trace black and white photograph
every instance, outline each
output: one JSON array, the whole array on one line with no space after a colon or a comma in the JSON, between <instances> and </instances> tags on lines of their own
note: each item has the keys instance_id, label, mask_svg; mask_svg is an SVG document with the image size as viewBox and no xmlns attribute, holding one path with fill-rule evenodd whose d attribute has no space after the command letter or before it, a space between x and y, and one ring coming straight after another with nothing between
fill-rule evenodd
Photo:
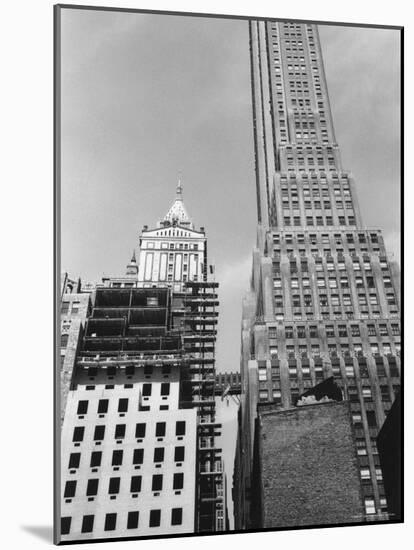
<instances>
[{"instance_id":1,"label":"black and white photograph","mask_svg":"<svg viewBox=\"0 0 414 550\"><path fill-rule=\"evenodd\" d=\"M55 314L55 544L63 544L400 523L404 520L402 478L402 385L403 361L401 316L402 72L403 27L278 18L275 4L272 18L255 16L253 3L248 17L58 5L54 7L55 59Z\"/></svg>"}]
</instances>

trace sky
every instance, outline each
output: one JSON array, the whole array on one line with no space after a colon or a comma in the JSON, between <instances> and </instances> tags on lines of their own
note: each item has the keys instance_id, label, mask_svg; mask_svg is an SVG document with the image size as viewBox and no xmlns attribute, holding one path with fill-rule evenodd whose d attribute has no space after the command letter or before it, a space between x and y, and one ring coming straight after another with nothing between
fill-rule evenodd
<instances>
[{"instance_id":1,"label":"sky","mask_svg":"<svg viewBox=\"0 0 414 550\"><path fill-rule=\"evenodd\" d=\"M217 350L217 371L239 370L241 300L249 285L252 249L255 243L256 215L248 29L247 22L223 19L76 10L62 10L61 211L61 269L85 281L99 282L103 275L122 275L144 224L152 227L166 214L173 200L178 177L181 172L186 208L197 227L205 227L208 239L209 263L215 263L220 303ZM367 227L382 228L388 250L398 261L400 257L400 142L399 35L397 31L320 25L320 36L337 140L341 149L344 168L351 170L355 178L363 220ZM234 446L234 402L220 408L227 456Z\"/></svg>"},{"instance_id":2,"label":"sky","mask_svg":"<svg viewBox=\"0 0 414 550\"><path fill-rule=\"evenodd\" d=\"M99 282L103 274L116 275L123 273L144 224L154 226L166 213L174 197L176 182L181 171L184 188L184 202L195 224L207 228L209 260L216 265L216 278L220 285L220 308L217 368L221 371L237 370L239 366L241 299L249 284L252 248L255 244L256 217L251 101L247 21L77 10L62 10L62 199L61 203L62 269L87 281ZM337 139L341 148L344 167L355 175L364 224L382 228L390 252L399 260L399 180L399 37L397 31L329 26L319 28Z\"/></svg>"}]
</instances>

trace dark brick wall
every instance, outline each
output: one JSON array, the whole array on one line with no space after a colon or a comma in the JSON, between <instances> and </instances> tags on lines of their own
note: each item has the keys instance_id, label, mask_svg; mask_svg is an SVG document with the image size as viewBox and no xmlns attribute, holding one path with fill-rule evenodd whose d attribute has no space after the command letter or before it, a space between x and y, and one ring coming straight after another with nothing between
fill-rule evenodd
<instances>
[{"instance_id":1,"label":"dark brick wall","mask_svg":"<svg viewBox=\"0 0 414 550\"><path fill-rule=\"evenodd\" d=\"M258 505L261 527L271 528L360 522L364 517L364 510L356 452L348 402L329 402L279 411L259 411L258 454L258 478L254 482L260 493Z\"/></svg>"}]
</instances>

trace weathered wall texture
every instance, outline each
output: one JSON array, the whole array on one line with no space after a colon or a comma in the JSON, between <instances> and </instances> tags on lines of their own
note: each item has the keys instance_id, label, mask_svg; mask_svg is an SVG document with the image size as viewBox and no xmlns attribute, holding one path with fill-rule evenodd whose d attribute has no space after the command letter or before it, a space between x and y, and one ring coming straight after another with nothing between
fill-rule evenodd
<instances>
[{"instance_id":1,"label":"weathered wall texture","mask_svg":"<svg viewBox=\"0 0 414 550\"><path fill-rule=\"evenodd\" d=\"M349 407L347 402L330 402L321 404L309 405L288 410L264 412L260 414L259 443L259 459L261 474L260 484L262 492L262 527L267 528L312 525L318 525L359 522L363 520L364 512L356 453L352 429Z\"/></svg>"}]
</instances>

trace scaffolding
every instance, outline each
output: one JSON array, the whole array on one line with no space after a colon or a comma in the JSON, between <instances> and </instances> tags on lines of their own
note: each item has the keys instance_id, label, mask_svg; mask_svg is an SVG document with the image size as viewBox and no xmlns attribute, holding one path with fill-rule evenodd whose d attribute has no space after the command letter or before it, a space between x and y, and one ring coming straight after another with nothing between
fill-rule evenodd
<instances>
[{"instance_id":1,"label":"scaffolding","mask_svg":"<svg viewBox=\"0 0 414 550\"><path fill-rule=\"evenodd\" d=\"M181 293L174 293L172 312L174 318L173 325L181 327L182 331L184 360L185 366L182 379L181 407L197 407L198 419L197 468L196 525L197 532L215 532L224 511L223 471L221 456L222 450L216 445L216 437L221 436L221 426L216 420L215 388L216 384L215 365L215 345L217 330L218 313L216 309L219 304L216 291L219 283L203 281L204 282L186 282Z\"/></svg>"}]
</instances>

